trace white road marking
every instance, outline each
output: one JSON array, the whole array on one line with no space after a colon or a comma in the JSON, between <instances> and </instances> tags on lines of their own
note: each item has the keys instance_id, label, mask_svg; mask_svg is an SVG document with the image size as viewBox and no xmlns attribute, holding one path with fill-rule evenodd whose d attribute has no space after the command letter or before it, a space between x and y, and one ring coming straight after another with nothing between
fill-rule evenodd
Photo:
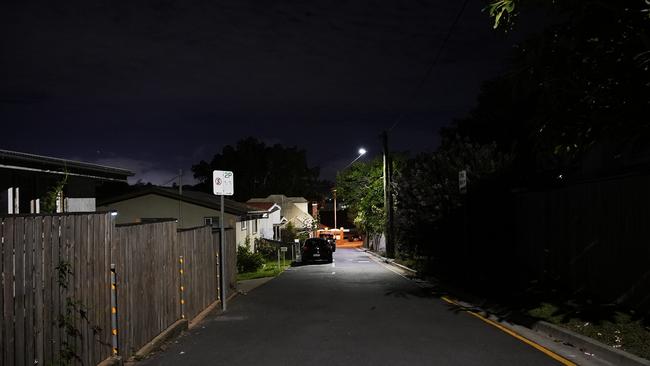
<instances>
[{"instance_id":1,"label":"white road marking","mask_svg":"<svg viewBox=\"0 0 650 366\"><path fill-rule=\"evenodd\" d=\"M335 268L336 267L335 263L332 263L332 268Z\"/></svg>"},{"instance_id":2,"label":"white road marking","mask_svg":"<svg viewBox=\"0 0 650 366\"><path fill-rule=\"evenodd\" d=\"M336 274L336 272L332 272L332 275Z\"/></svg>"}]
</instances>

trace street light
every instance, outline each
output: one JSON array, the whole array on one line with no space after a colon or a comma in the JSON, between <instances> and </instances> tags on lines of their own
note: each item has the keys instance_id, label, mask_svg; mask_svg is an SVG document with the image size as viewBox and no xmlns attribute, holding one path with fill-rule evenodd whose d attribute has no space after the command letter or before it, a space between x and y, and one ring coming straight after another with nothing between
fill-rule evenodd
<instances>
[{"instance_id":1,"label":"street light","mask_svg":"<svg viewBox=\"0 0 650 366\"><path fill-rule=\"evenodd\" d=\"M338 229L337 222L337 202L336 189L333 189L334 199L334 229ZM361 158L361 157L367 153L366 149L362 147L363 148L359 148L358 153L359 155L346 166L343 170L347 169L349 167L355 162ZM337 177L338 175L338 170L337 172Z\"/></svg>"}]
</instances>

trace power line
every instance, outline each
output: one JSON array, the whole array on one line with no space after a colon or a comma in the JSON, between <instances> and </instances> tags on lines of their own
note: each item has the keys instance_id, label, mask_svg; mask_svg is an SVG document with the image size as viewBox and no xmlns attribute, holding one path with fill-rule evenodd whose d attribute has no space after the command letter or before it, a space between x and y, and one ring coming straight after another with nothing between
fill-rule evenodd
<instances>
[{"instance_id":1,"label":"power line","mask_svg":"<svg viewBox=\"0 0 650 366\"><path fill-rule=\"evenodd\" d=\"M415 98L424 86L431 74L433 70L438 63L442 53L463 13L469 0L465 0L449 28L446 35L437 51L432 63L429 66L424 76L419 83L413 90L407 101L407 105L412 104L415 100ZM403 108L395 119L388 132L392 131L401 121L405 114L406 108Z\"/></svg>"}]
</instances>

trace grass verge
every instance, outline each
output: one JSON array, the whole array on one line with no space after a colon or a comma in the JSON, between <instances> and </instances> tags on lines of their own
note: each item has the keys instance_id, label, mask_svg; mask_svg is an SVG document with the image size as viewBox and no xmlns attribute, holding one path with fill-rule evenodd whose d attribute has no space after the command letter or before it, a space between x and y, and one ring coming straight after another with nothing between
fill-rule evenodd
<instances>
[{"instance_id":1,"label":"grass verge","mask_svg":"<svg viewBox=\"0 0 650 366\"><path fill-rule=\"evenodd\" d=\"M650 359L650 326L644 324L643 320L636 317L633 312L627 312L611 309L604 311L600 309L591 309L582 307L562 306L544 302L528 311L528 315L568 329L591 338L618 349L624 350L646 359Z\"/></svg>"},{"instance_id":2,"label":"grass verge","mask_svg":"<svg viewBox=\"0 0 650 366\"><path fill-rule=\"evenodd\" d=\"M253 272L238 273L237 277L237 281L249 280L254 279L268 277L274 277L278 275L285 270L290 266L290 261L285 261L283 265L282 261L278 268L278 264L277 260L269 260L267 259L261 269L257 271Z\"/></svg>"}]
</instances>

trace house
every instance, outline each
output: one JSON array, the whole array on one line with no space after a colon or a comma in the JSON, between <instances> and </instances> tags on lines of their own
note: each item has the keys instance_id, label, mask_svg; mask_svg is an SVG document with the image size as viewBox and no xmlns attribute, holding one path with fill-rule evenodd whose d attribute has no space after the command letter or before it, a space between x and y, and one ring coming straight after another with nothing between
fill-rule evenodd
<instances>
[{"instance_id":1,"label":"house","mask_svg":"<svg viewBox=\"0 0 650 366\"><path fill-rule=\"evenodd\" d=\"M127 177L134 175L131 171L119 168L26 153L6 150L0 150L0 214L40 213L46 209L44 199L49 193L56 192L55 187L65 180L62 190L54 198L54 206L52 210L58 212L91 212L96 210L96 191L98 186L106 182L114 182L127 183Z\"/></svg>"},{"instance_id":2,"label":"house","mask_svg":"<svg viewBox=\"0 0 650 366\"><path fill-rule=\"evenodd\" d=\"M273 202L251 202L247 204L255 210L248 213L251 214L258 214L265 219L259 221L260 225L259 226L260 237L272 240L281 240L281 227L284 222L282 216L280 206Z\"/></svg>"},{"instance_id":3,"label":"house","mask_svg":"<svg viewBox=\"0 0 650 366\"><path fill-rule=\"evenodd\" d=\"M311 232L315 221L314 217L308 213L308 201L302 197L289 197L282 195L270 195L265 198L253 198L247 201L247 204L260 204L264 203L268 204L272 203L276 204L280 207L282 220L279 226L283 227L291 222L293 226L300 231L306 231Z\"/></svg>"},{"instance_id":4,"label":"house","mask_svg":"<svg viewBox=\"0 0 650 366\"><path fill-rule=\"evenodd\" d=\"M207 193L197 191L185 190L180 191L174 188L150 186L139 189L123 195L105 199L99 203L99 209L117 212L116 223L121 224L131 223L154 222L172 218L178 220L178 228L188 228L209 225L216 229L220 226L220 197ZM224 199L224 229L234 230L237 244L244 245L248 237L253 250L255 239L262 238L261 227L267 228L268 217L265 217L266 212L261 212L257 209L229 199Z\"/></svg>"}]
</instances>

